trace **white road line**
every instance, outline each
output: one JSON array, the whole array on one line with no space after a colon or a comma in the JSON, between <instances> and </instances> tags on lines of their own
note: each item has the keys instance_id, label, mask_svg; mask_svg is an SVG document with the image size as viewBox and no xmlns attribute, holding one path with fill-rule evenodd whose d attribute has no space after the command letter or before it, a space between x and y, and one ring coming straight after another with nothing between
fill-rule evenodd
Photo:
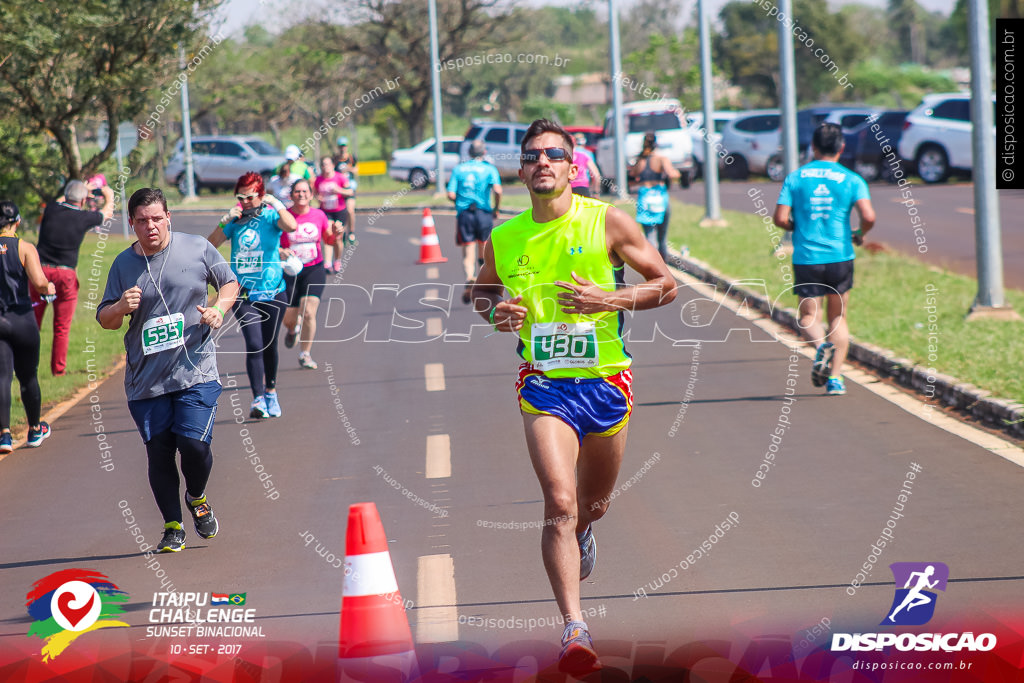
<instances>
[{"instance_id":1,"label":"white road line","mask_svg":"<svg viewBox=\"0 0 1024 683\"><path fill-rule=\"evenodd\" d=\"M431 317L426 320L426 332L427 336L432 338L440 336L443 332L443 320L439 317Z\"/></svg>"},{"instance_id":2,"label":"white road line","mask_svg":"<svg viewBox=\"0 0 1024 683\"><path fill-rule=\"evenodd\" d=\"M417 614L416 635L416 643L434 642L433 643L458 641L458 613L453 560L450 554L425 555L418 558L416 614Z\"/></svg>"},{"instance_id":3,"label":"white road line","mask_svg":"<svg viewBox=\"0 0 1024 683\"><path fill-rule=\"evenodd\" d=\"M424 295L423 299L439 299L439 288L427 288Z\"/></svg>"},{"instance_id":4,"label":"white road line","mask_svg":"<svg viewBox=\"0 0 1024 683\"><path fill-rule=\"evenodd\" d=\"M944 414L941 409L930 405L914 396L885 383L869 373L850 366L843 369L846 378L894 404L916 417L985 449L1019 466L1024 468L1024 450L1009 441ZM813 351L806 345L789 329L766 318L751 321L756 326L773 335L789 348L809 358L813 358ZM719 303L735 313L743 306L719 291L685 272L670 267L676 278L689 285L704 296Z\"/></svg>"},{"instance_id":5,"label":"white road line","mask_svg":"<svg viewBox=\"0 0 1024 683\"><path fill-rule=\"evenodd\" d=\"M436 435L428 435L426 443L426 460L425 475L427 479L447 478L451 476L450 438L448 434L440 434Z\"/></svg>"},{"instance_id":6,"label":"white road line","mask_svg":"<svg viewBox=\"0 0 1024 683\"><path fill-rule=\"evenodd\" d=\"M439 278L439 268L435 266L431 266L426 269L426 275L427 279L435 280Z\"/></svg>"},{"instance_id":7,"label":"white road line","mask_svg":"<svg viewBox=\"0 0 1024 683\"><path fill-rule=\"evenodd\" d=\"M382 228L370 227L365 228L365 232L383 235L390 235L392 230Z\"/></svg>"},{"instance_id":8,"label":"white road line","mask_svg":"<svg viewBox=\"0 0 1024 683\"><path fill-rule=\"evenodd\" d=\"M416 238L409 238L408 241L411 244L415 246L420 246L420 239Z\"/></svg>"},{"instance_id":9,"label":"white road line","mask_svg":"<svg viewBox=\"0 0 1024 683\"><path fill-rule=\"evenodd\" d=\"M427 392L445 391L446 387L443 363L429 363L424 366L426 387Z\"/></svg>"}]
</instances>

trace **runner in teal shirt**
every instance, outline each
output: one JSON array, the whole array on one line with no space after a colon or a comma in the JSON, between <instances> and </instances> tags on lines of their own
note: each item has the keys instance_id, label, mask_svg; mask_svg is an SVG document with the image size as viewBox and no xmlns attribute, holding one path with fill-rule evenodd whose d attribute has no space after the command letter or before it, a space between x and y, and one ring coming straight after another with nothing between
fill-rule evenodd
<instances>
[{"instance_id":1,"label":"runner in teal shirt","mask_svg":"<svg viewBox=\"0 0 1024 683\"><path fill-rule=\"evenodd\" d=\"M825 123L815 130L812 142L815 160L791 173L785 179L774 215L774 223L780 228L793 231L793 269L794 291L799 298L800 330L809 344L815 347L816 353L810 380L815 387L825 386L828 395L843 395L846 391L841 371L848 350L849 338L846 315L854 271L854 243L861 244L865 233L873 227L875 216L865 180L837 163L845 143L839 125ZM850 216L855 208L860 217L860 228L855 232L851 231ZM823 305L826 301L829 326L827 334L822 322Z\"/></svg>"}]
</instances>

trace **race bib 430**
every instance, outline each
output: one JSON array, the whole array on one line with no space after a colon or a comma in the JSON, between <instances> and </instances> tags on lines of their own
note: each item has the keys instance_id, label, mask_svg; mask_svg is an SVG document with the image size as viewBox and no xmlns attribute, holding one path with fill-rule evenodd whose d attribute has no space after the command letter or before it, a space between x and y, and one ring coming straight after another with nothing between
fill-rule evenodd
<instances>
[{"instance_id":1,"label":"race bib 430","mask_svg":"<svg viewBox=\"0 0 1024 683\"><path fill-rule=\"evenodd\" d=\"M593 367L599 364L595 325L592 321L579 323L536 323L531 326L531 347L534 367L543 371L551 369Z\"/></svg>"}]
</instances>

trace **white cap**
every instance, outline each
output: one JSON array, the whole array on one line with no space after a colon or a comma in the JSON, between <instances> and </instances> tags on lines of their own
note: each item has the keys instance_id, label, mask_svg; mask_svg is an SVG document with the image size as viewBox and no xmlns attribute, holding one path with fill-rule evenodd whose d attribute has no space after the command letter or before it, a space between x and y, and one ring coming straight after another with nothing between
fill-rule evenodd
<instances>
[{"instance_id":1,"label":"white cap","mask_svg":"<svg viewBox=\"0 0 1024 683\"><path fill-rule=\"evenodd\" d=\"M293 144L288 146L285 151L285 155L287 159L294 161L300 159L301 154L299 147Z\"/></svg>"}]
</instances>

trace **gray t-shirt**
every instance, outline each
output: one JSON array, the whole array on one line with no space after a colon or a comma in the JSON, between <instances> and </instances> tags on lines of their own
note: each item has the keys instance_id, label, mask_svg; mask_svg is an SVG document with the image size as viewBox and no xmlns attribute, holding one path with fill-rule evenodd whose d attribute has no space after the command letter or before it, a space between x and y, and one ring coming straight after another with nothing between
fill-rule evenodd
<instances>
[{"instance_id":1,"label":"gray t-shirt","mask_svg":"<svg viewBox=\"0 0 1024 683\"><path fill-rule=\"evenodd\" d=\"M125 291L136 285L142 290L140 305L131 315L124 341L126 353L125 390L129 401L152 398L191 387L196 384L219 379L212 328L201 323L197 305L207 305L209 284L218 290L225 284L237 280L229 265L211 243L204 237L173 232L168 247L148 258L140 255L131 246L116 257L109 273L103 298L97 309L97 320L103 307L117 302Z\"/></svg>"}]
</instances>

